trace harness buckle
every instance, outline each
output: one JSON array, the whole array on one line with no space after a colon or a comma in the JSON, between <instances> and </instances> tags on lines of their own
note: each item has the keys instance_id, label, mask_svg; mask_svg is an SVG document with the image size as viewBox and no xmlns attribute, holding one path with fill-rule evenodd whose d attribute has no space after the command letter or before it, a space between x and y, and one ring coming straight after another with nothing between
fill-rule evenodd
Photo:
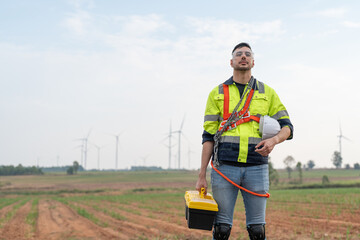
<instances>
[{"instance_id":1,"label":"harness buckle","mask_svg":"<svg viewBox=\"0 0 360 240\"><path fill-rule=\"evenodd\" d=\"M242 118L249 118L251 115L249 109L244 115Z\"/></svg>"}]
</instances>

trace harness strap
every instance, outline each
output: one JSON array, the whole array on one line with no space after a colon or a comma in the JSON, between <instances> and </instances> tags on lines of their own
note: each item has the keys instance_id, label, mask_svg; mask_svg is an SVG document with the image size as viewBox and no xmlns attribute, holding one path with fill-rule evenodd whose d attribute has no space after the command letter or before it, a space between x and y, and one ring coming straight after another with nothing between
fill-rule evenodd
<instances>
[{"instance_id":1,"label":"harness strap","mask_svg":"<svg viewBox=\"0 0 360 240\"><path fill-rule=\"evenodd\" d=\"M258 122L260 121L260 117L254 115L250 115L249 108L254 92L254 88L251 88L251 89L248 96L243 108L238 112L234 115L237 117L242 116L244 116L238 120L227 127L224 131L227 131L237 127L239 125L250 121L254 121ZM230 100L229 91L229 85L223 84L224 93L224 97L223 110L224 110L223 117L224 120L221 122L219 130L220 131L222 130L224 126L231 114L229 111L229 98Z\"/></svg>"},{"instance_id":2,"label":"harness strap","mask_svg":"<svg viewBox=\"0 0 360 240\"><path fill-rule=\"evenodd\" d=\"M223 111L224 109L223 114L223 119L228 119L230 117L231 113L229 113L229 85L225 84L223 84L224 96Z\"/></svg>"}]
</instances>

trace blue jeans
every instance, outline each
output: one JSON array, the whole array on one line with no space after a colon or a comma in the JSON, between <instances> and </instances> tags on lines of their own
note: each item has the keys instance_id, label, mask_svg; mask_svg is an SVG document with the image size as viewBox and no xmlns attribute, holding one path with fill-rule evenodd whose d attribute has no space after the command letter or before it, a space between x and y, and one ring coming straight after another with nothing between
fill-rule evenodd
<instances>
[{"instance_id":1,"label":"blue jeans","mask_svg":"<svg viewBox=\"0 0 360 240\"><path fill-rule=\"evenodd\" d=\"M268 192L269 188L268 164L246 167L240 167L221 164L218 168L223 174L237 184L251 191L262 194ZM219 210L215 219L215 224L222 223L233 225L233 217L234 209L239 189L230 183L217 173L216 171L212 170L211 175L212 193L218 205ZM265 224L265 214L267 198L255 196L242 190L240 190L242 195L246 214L246 225L255 224Z\"/></svg>"}]
</instances>

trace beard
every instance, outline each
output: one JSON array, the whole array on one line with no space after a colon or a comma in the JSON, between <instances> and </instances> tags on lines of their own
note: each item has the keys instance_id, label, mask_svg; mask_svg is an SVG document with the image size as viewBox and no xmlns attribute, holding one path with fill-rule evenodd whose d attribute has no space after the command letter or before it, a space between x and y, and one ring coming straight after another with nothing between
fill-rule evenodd
<instances>
[{"instance_id":1,"label":"beard","mask_svg":"<svg viewBox=\"0 0 360 240\"><path fill-rule=\"evenodd\" d=\"M251 66L245 66L247 67L243 66L245 67L240 66L236 66L235 65L234 70L241 71L247 71L251 70Z\"/></svg>"}]
</instances>

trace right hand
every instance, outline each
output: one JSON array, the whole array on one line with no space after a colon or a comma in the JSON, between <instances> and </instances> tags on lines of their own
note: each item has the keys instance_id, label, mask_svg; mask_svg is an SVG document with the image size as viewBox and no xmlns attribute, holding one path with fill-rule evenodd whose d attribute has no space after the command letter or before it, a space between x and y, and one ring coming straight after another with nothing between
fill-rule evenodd
<instances>
[{"instance_id":1,"label":"right hand","mask_svg":"<svg viewBox=\"0 0 360 240\"><path fill-rule=\"evenodd\" d=\"M196 190L198 190L200 195L201 191L201 188L205 188L205 192L204 194L206 197L207 191L207 186L208 188L207 184L206 177L199 177L196 184Z\"/></svg>"}]
</instances>

